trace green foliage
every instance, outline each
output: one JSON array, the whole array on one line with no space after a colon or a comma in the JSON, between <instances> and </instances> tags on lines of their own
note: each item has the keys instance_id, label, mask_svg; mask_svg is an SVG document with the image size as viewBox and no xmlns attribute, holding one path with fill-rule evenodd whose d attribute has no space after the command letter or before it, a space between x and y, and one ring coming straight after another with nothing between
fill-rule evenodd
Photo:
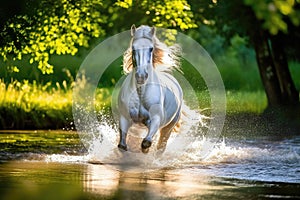
<instances>
[{"instance_id":1,"label":"green foliage","mask_svg":"<svg viewBox=\"0 0 300 200\"><path fill-rule=\"evenodd\" d=\"M153 24L158 27L171 28L180 28L181 30L185 30L196 27L196 25L193 20L193 14L191 10L190 6L186 0L175 0L177 1L170 0L156 1L158 0L153 1L147 0L140 1L124 0L118 0L115 4L121 7L127 9L134 8L130 11L134 11L136 9L140 10L144 14L146 18L150 18Z\"/></svg>"},{"instance_id":2,"label":"green foliage","mask_svg":"<svg viewBox=\"0 0 300 200\"><path fill-rule=\"evenodd\" d=\"M262 1L252 0L244 0L245 4L250 6L253 10L255 14L255 15L258 19L263 21L263 28L268 30L271 34L275 35L280 31L287 33L288 31L288 27L287 18L291 21L293 25L298 26L300 25L300 12L299 7L297 8L295 7L300 5L298 0L266 0Z\"/></svg>"},{"instance_id":3,"label":"green foliage","mask_svg":"<svg viewBox=\"0 0 300 200\"><path fill-rule=\"evenodd\" d=\"M105 32L100 25L106 22L106 16L102 16L98 8L102 6L102 4L99 0L81 0L77 1L57 0L49 2L45 0L46 1L42 1L34 16L29 16L25 15L17 16L14 20L9 22L4 30L9 30L16 34L18 38L7 38L6 44L0 47L0 54L5 62L9 59L16 60L21 60L26 55L30 55L29 62L30 64L37 63L37 67L45 74L53 73L53 66L49 62L49 58L51 54L58 54L56 55L66 54L75 55L78 51L78 47L82 46L87 47L90 40L92 38L104 36ZM14 71L19 71L14 65L13 67Z\"/></svg>"},{"instance_id":4,"label":"green foliage","mask_svg":"<svg viewBox=\"0 0 300 200\"><path fill-rule=\"evenodd\" d=\"M233 36L237 34L248 37L262 30L266 30L276 36L279 32L288 33L292 25L296 27L300 25L300 7L299 0L247 0L239 1L241 0L221 1L216 0L208 1L189 0L190 4L199 26L206 24L216 29L224 35L229 40Z\"/></svg>"},{"instance_id":5,"label":"green foliage","mask_svg":"<svg viewBox=\"0 0 300 200\"><path fill-rule=\"evenodd\" d=\"M0 47L0 54L11 72L19 72L20 70L15 61L17 60L28 59L29 63L41 70L42 74L49 74L53 73L54 67L50 60L51 54L60 55L76 55L80 47L88 47L90 41L94 38L104 38L107 33L119 32L125 25L123 22L128 21L129 17L136 21L132 23L152 22L150 24L160 27L166 27L179 28L182 30L190 29L196 26L192 19L193 15L186 0L170 1L171 0L157 1L152 1L144 0L140 2L127 0L123 1L118 1L80 0L76 1L64 0L56 0L52 1L42 0L37 9L29 14L18 15L7 22L0 36L2 40ZM126 25L127 30L131 25Z\"/></svg>"}]
</instances>

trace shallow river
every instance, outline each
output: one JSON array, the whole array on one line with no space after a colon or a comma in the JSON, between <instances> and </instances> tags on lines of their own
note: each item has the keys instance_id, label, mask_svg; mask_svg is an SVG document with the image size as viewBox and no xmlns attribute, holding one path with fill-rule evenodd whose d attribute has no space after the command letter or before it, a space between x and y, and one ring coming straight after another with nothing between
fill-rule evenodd
<instances>
[{"instance_id":1,"label":"shallow river","mask_svg":"<svg viewBox=\"0 0 300 200\"><path fill-rule=\"evenodd\" d=\"M206 158L202 159L195 158L195 152L189 151L175 162L161 167L147 163L141 167L124 167L124 163L120 164L116 163L104 164L94 160L85 149L81 143L76 132L58 131L27 131L23 132L13 131L0 132L0 199L110 199L249 199L300 199L300 136L291 135L283 137L266 136L236 137L230 136L222 138ZM150 162L159 161L154 159Z\"/></svg>"}]
</instances>

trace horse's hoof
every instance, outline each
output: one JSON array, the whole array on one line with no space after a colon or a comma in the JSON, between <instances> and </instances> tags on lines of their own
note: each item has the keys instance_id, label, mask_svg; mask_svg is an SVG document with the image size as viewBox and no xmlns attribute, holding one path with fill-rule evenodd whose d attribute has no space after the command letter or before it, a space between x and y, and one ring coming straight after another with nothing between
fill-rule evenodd
<instances>
[{"instance_id":1,"label":"horse's hoof","mask_svg":"<svg viewBox=\"0 0 300 200\"><path fill-rule=\"evenodd\" d=\"M125 145L119 144L118 146L119 150L123 151L127 151L127 145Z\"/></svg>"},{"instance_id":2,"label":"horse's hoof","mask_svg":"<svg viewBox=\"0 0 300 200\"><path fill-rule=\"evenodd\" d=\"M149 148L145 149L142 148L142 152L146 154L147 153L149 152Z\"/></svg>"},{"instance_id":3,"label":"horse's hoof","mask_svg":"<svg viewBox=\"0 0 300 200\"><path fill-rule=\"evenodd\" d=\"M142 152L144 153L148 153L150 147L152 143L151 141L144 139L142 142L141 146L142 148Z\"/></svg>"}]
</instances>

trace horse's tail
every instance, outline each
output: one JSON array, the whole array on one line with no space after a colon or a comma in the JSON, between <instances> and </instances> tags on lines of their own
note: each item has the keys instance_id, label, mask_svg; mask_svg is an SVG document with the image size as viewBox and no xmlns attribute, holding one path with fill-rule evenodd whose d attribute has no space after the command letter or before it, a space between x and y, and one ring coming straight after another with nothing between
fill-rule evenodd
<instances>
[{"instance_id":1,"label":"horse's tail","mask_svg":"<svg viewBox=\"0 0 300 200\"><path fill-rule=\"evenodd\" d=\"M181 121L181 117L176 124L173 129L173 132L178 133L180 132L182 120Z\"/></svg>"}]
</instances>

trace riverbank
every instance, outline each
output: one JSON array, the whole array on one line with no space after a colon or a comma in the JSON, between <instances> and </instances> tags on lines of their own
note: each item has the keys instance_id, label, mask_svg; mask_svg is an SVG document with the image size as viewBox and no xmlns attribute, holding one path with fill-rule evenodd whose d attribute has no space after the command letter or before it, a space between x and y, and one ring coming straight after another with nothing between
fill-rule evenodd
<instances>
[{"instance_id":1,"label":"riverbank","mask_svg":"<svg viewBox=\"0 0 300 200\"><path fill-rule=\"evenodd\" d=\"M0 113L0 130L56 130L60 129L67 130L75 130L72 113L72 87L63 82L62 84L56 83L54 87L50 82L44 85L24 81L21 83L16 81L6 84L0 80ZM286 116L281 116L276 113L269 112L265 113L264 111L267 105L267 100L263 91L242 91L232 90L226 92L226 97L227 113L225 125L225 130L229 127L232 129L240 127L255 127L261 129L263 128L269 130L271 129L278 130L294 127L298 127L300 117L295 116L292 120ZM104 110L110 112L111 96L114 88L101 88L96 91L95 97L96 101L95 108L99 115ZM208 91L197 91L196 94L199 100L204 115L209 115L210 97Z\"/></svg>"},{"instance_id":2,"label":"riverbank","mask_svg":"<svg viewBox=\"0 0 300 200\"><path fill-rule=\"evenodd\" d=\"M72 102L72 88L63 82L62 84L56 83L54 87L50 82L44 85L38 84L34 82L30 83L26 81L20 82L16 81L6 84L0 80L0 130L17 130L32 129L30 130L39 129L73 129ZM110 105L110 93L109 89L99 89L96 93L96 97L99 101L96 108L99 110L106 107L106 105Z\"/></svg>"}]
</instances>

